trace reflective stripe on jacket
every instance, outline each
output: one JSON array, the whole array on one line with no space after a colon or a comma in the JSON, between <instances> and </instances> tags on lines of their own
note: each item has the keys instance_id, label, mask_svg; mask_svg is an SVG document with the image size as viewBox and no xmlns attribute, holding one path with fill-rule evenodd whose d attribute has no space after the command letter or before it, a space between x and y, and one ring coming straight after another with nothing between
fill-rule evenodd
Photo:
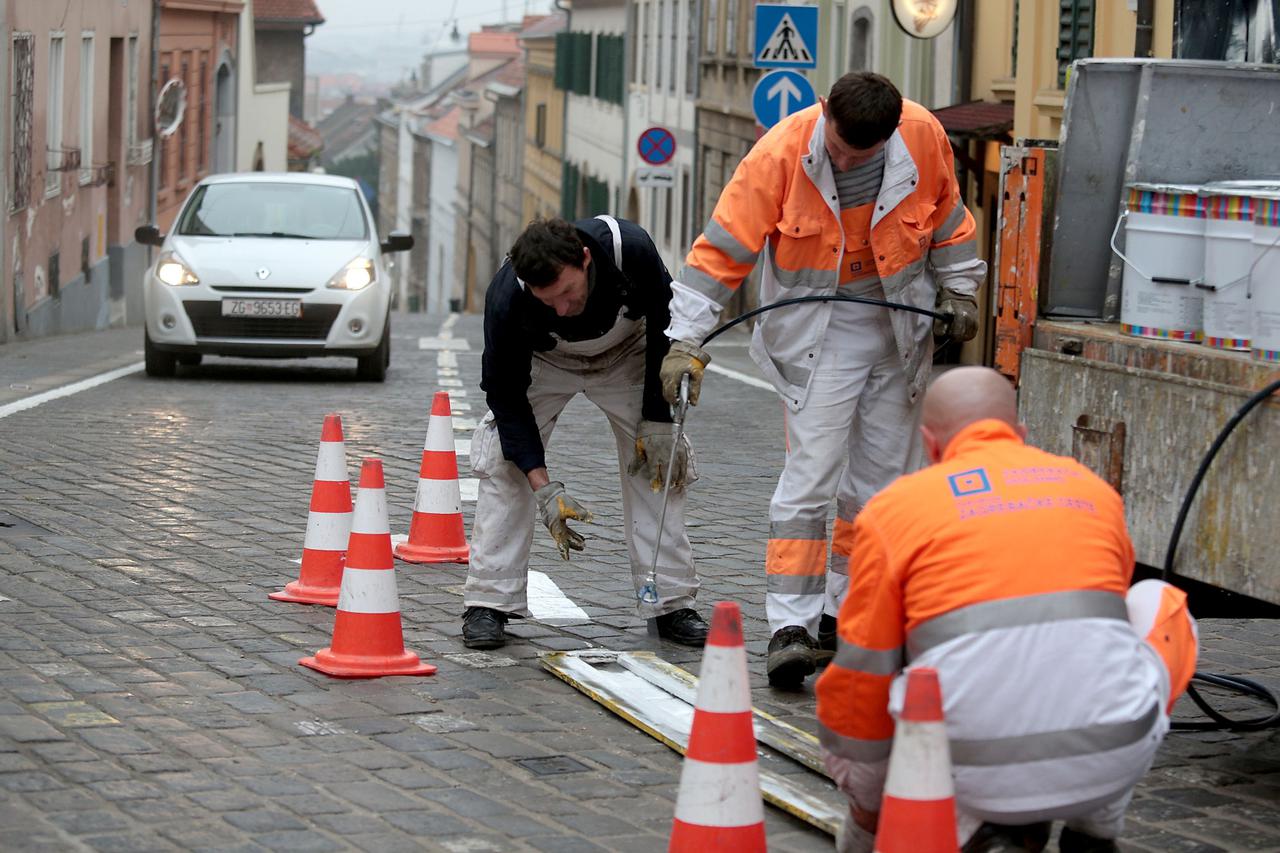
<instances>
[{"instance_id":1,"label":"reflective stripe on jacket","mask_svg":"<svg viewBox=\"0 0 1280 853\"><path fill-rule=\"evenodd\" d=\"M871 500L855 520L850 587L838 619L839 651L816 685L821 740L826 751L862 765L856 797L866 808L877 804L894 728L891 709L900 707L904 666L930 666L939 671L959 804L965 809L999 822L1019 822L1010 818L1118 795L1138 781L1168 724L1161 706L1161 666L1153 651L1130 627L1124 598L1135 562L1119 495L1081 464L1024 445L1010 426L990 419L969 426L950 443L943 462L898 480Z\"/></svg>"},{"instance_id":2,"label":"reflective stripe on jacket","mask_svg":"<svg viewBox=\"0 0 1280 853\"><path fill-rule=\"evenodd\" d=\"M761 304L789 297L835 294L848 238L860 244L868 235L844 235L832 166L825 145L825 119L819 104L786 118L760 139L741 162L724 190L703 233L694 243L679 281L673 284L672 320L667 335L698 344L715 325L720 311L764 252ZM986 264L977 257L974 219L960 200L951 146L940 123L923 106L904 99L900 125L885 145L885 172L871 220L870 244L887 299L933 309L938 285L971 295L985 276ZM753 334L752 356L794 411L803 405L832 310L830 303L809 303L762 314ZM891 315L895 338L915 399L927 382L932 352L931 319L898 310Z\"/></svg>"}]
</instances>

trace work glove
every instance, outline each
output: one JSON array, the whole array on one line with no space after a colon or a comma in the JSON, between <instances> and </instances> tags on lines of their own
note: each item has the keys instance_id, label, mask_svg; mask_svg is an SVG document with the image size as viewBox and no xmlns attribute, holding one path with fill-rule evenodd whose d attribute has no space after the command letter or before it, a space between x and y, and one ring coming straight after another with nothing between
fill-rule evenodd
<instances>
[{"instance_id":1,"label":"work glove","mask_svg":"<svg viewBox=\"0 0 1280 853\"><path fill-rule=\"evenodd\" d=\"M704 369L711 359L710 354L696 345L683 341L675 340L671 343L669 351L663 360L660 370L663 395L669 404L674 405L678 403L681 379L686 373L689 377L689 404L697 405Z\"/></svg>"},{"instance_id":2,"label":"work glove","mask_svg":"<svg viewBox=\"0 0 1280 853\"><path fill-rule=\"evenodd\" d=\"M667 465L672 462L671 456L674 438L672 424L642 420L636 428L635 454L627 472L633 476L641 474L649 480L652 491L659 492L666 486ZM671 477L671 489L682 490L688 482L688 447L682 440L675 454Z\"/></svg>"},{"instance_id":3,"label":"work glove","mask_svg":"<svg viewBox=\"0 0 1280 853\"><path fill-rule=\"evenodd\" d=\"M945 287L940 293L937 305L938 312L945 315L946 319L934 319L933 334L938 337L947 336L958 342L965 342L973 339L977 335L979 314L976 299L973 295L959 293Z\"/></svg>"},{"instance_id":4,"label":"work glove","mask_svg":"<svg viewBox=\"0 0 1280 853\"><path fill-rule=\"evenodd\" d=\"M569 549L580 551L584 550L584 540L582 536L568 527L566 521L574 520L590 523L594 520L592 513L567 494L563 482L552 481L535 490L534 494L542 522L548 529L563 559L569 560Z\"/></svg>"}]
</instances>

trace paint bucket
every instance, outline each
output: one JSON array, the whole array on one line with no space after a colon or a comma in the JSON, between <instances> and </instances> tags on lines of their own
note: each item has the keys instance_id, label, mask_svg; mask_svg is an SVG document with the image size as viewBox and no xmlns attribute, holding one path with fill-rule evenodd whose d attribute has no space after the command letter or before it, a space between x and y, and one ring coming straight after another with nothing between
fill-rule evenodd
<instances>
[{"instance_id":1,"label":"paint bucket","mask_svg":"<svg viewBox=\"0 0 1280 853\"><path fill-rule=\"evenodd\" d=\"M1112 236L1112 249L1124 262L1121 309L1121 328L1124 333L1138 337L1197 342L1203 338L1203 292L1192 285L1203 280L1206 204L1199 185L1134 183L1127 186L1126 209L1121 215ZM1126 247L1122 253L1115 245L1115 237L1123 222L1126 232Z\"/></svg>"},{"instance_id":2,"label":"paint bucket","mask_svg":"<svg viewBox=\"0 0 1280 853\"><path fill-rule=\"evenodd\" d=\"M1280 197L1280 181L1219 181L1204 185L1203 192L1207 201L1207 219L1205 224L1204 281L1195 286L1204 291L1204 345L1215 348L1243 351L1249 351L1253 324L1253 302L1250 298L1250 272L1256 256L1254 244L1254 215L1260 201L1267 197Z\"/></svg>"},{"instance_id":3,"label":"paint bucket","mask_svg":"<svg viewBox=\"0 0 1280 853\"><path fill-rule=\"evenodd\" d=\"M1253 243L1254 255L1253 268L1249 286L1253 310L1252 353L1256 359L1273 363L1280 363L1280 198L1260 198L1254 216Z\"/></svg>"}]
</instances>

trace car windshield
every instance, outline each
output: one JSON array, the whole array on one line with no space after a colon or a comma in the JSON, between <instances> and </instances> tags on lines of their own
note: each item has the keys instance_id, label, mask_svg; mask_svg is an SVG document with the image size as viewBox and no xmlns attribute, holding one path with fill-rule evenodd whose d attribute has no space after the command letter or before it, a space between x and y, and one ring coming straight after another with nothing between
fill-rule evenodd
<instances>
[{"instance_id":1,"label":"car windshield","mask_svg":"<svg viewBox=\"0 0 1280 853\"><path fill-rule=\"evenodd\" d=\"M253 182L208 183L198 188L183 214L178 230L180 235L267 237L324 240L359 240L368 237L361 204L355 190L350 188L286 182Z\"/></svg>"}]
</instances>

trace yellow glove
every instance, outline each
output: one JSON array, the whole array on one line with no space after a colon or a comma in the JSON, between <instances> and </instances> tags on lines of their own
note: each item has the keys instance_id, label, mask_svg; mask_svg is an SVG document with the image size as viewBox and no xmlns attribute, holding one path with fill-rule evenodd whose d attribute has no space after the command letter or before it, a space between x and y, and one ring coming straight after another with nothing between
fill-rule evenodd
<instances>
[{"instance_id":1,"label":"yellow glove","mask_svg":"<svg viewBox=\"0 0 1280 853\"><path fill-rule=\"evenodd\" d=\"M666 485L667 467L670 462L674 437L671 424L644 420L636 427L635 454L627 472L633 476L641 474L648 479L653 492L660 492ZM671 489L682 490L688 482L688 448L682 440L676 452L671 478Z\"/></svg>"},{"instance_id":2,"label":"yellow glove","mask_svg":"<svg viewBox=\"0 0 1280 853\"><path fill-rule=\"evenodd\" d=\"M567 494L563 483L552 481L537 489L534 493L541 519L551 535L563 559L569 560L569 550L584 551L584 540L582 536L568 527L566 522L571 519L589 523L593 522L594 518L592 513Z\"/></svg>"},{"instance_id":3,"label":"yellow glove","mask_svg":"<svg viewBox=\"0 0 1280 853\"><path fill-rule=\"evenodd\" d=\"M689 403L695 406L698 402L700 387L705 367L711 360L709 353L695 345L684 341L674 340L661 365L660 372L663 396L670 405L677 405L681 379L686 373L689 377Z\"/></svg>"}]
</instances>

